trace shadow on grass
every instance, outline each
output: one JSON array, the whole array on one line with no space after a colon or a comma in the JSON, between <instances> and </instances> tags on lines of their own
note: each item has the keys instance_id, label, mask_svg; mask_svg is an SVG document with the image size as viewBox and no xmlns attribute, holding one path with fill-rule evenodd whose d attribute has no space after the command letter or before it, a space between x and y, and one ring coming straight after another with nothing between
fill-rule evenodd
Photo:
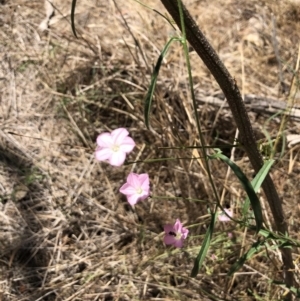
<instances>
[{"instance_id":1,"label":"shadow on grass","mask_svg":"<svg viewBox=\"0 0 300 301\"><path fill-rule=\"evenodd\" d=\"M47 210L47 206L43 199L43 193L36 183L37 173L32 163L0 144L0 165L6 173L7 181L11 181L15 184L14 189L20 184L27 189L21 194L15 191L11 194L4 194L0 195L2 210L1 214L2 218L0 223L1 231L1 252L0 256L2 264L2 272L10 286L10 292L7 294L19 295L20 300L46 300L51 301L56 299L55 293L48 289L44 290L43 285L47 275L46 273L50 258L50 254L47 249L42 247L46 236L43 230L43 226L38 216ZM10 300L3 295L4 300Z\"/></svg>"}]
</instances>

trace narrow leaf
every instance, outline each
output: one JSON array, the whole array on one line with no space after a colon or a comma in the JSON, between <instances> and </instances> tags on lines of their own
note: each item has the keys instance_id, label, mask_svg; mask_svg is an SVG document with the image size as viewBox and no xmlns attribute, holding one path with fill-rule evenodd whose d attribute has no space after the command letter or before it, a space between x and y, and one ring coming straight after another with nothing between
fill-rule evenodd
<instances>
[{"instance_id":1,"label":"narrow leaf","mask_svg":"<svg viewBox=\"0 0 300 301\"><path fill-rule=\"evenodd\" d=\"M214 229L215 221L216 223L216 218L217 214L215 213L213 213L209 227L206 232L205 237L198 255L196 259L195 260L194 266L191 273L191 277L196 277L202 265L205 258L210 245L211 240Z\"/></svg>"},{"instance_id":2,"label":"narrow leaf","mask_svg":"<svg viewBox=\"0 0 300 301\"><path fill-rule=\"evenodd\" d=\"M240 181L244 188L249 198L254 214L256 222L256 229L257 233L259 232L262 227L263 219L261 206L258 198L252 186L252 185L248 179L239 167L232 161L224 155L220 153L216 153L215 155L211 156L208 157L213 158L219 158L227 164L232 170Z\"/></svg>"},{"instance_id":3,"label":"narrow leaf","mask_svg":"<svg viewBox=\"0 0 300 301\"><path fill-rule=\"evenodd\" d=\"M271 159L270 160L266 160L264 164L253 180L252 179L251 183L255 192L259 192L258 191L262 184L265 178L269 172L270 168L271 168L275 161L276 160Z\"/></svg>"},{"instance_id":4,"label":"narrow leaf","mask_svg":"<svg viewBox=\"0 0 300 301\"><path fill-rule=\"evenodd\" d=\"M270 160L265 161L264 165L262 167L255 177L251 182L253 188L255 192L256 193L257 193L261 186L264 180L273 164L274 164L275 160L270 159ZM245 201L243 208L243 215L245 216L249 211L250 201L248 197Z\"/></svg>"},{"instance_id":5,"label":"narrow leaf","mask_svg":"<svg viewBox=\"0 0 300 301\"><path fill-rule=\"evenodd\" d=\"M76 1L78 0L72 0L71 11L71 23L72 31L75 37L78 38L76 33L75 24L75 13Z\"/></svg>"},{"instance_id":6,"label":"narrow leaf","mask_svg":"<svg viewBox=\"0 0 300 301\"><path fill-rule=\"evenodd\" d=\"M148 129L149 129L150 124L149 123L149 119L151 108L154 93L158 76L161 65L164 57L165 57L168 50L170 46L173 41L180 41L180 39L175 37L172 37L167 43L164 48L159 57L156 64L151 77L151 82L148 90L146 95L144 111L145 124Z\"/></svg>"},{"instance_id":7,"label":"narrow leaf","mask_svg":"<svg viewBox=\"0 0 300 301\"><path fill-rule=\"evenodd\" d=\"M261 248L264 244L264 241L258 241L254 243L253 243L251 248L241 257L239 259L236 263L232 266L227 275L230 276L232 275L242 267L247 260L253 257L253 255L257 253Z\"/></svg>"}]
</instances>

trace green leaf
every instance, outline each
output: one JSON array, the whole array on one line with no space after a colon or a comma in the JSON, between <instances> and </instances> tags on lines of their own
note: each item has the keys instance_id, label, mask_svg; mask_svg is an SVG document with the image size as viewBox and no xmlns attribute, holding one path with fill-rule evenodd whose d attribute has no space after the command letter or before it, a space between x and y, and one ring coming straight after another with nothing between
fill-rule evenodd
<instances>
[{"instance_id":1,"label":"green leaf","mask_svg":"<svg viewBox=\"0 0 300 301\"><path fill-rule=\"evenodd\" d=\"M151 82L148 90L146 95L144 111L145 124L148 129L149 129L150 124L149 123L149 119L152 103L154 93L158 76L161 65L164 57L165 57L168 50L172 42L177 41L182 41L178 38L174 37L172 37L167 43L164 48L159 57L156 64L151 77Z\"/></svg>"},{"instance_id":2,"label":"green leaf","mask_svg":"<svg viewBox=\"0 0 300 301\"><path fill-rule=\"evenodd\" d=\"M263 219L261 206L258 198L254 190L252 185L248 179L239 167L232 161L224 155L219 152L211 156L208 157L212 159L214 158L218 158L225 162L232 170L240 181L244 188L249 198L254 214L256 222L256 232L258 233L262 227Z\"/></svg>"},{"instance_id":3,"label":"green leaf","mask_svg":"<svg viewBox=\"0 0 300 301\"><path fill-rule=\"evenodd\" d=\"M257 192L261 186L265 178L269 172L270 168L271 168L275 161L276 160L271 159L270 160L266 160L264 164L260 170L252 181L251 183L255 192Z\"/></svg>"},{"instance_id":4,"label":"green leaf","mask_svg":"<svg viewBox=\"0 0 300 301\"><path fill-rule=\"evenodd\" d=\"M271 159L266 161L262 167L255 177L251 182L253 188L255 192L256 193L257 193L261 186L264 180L275 161ZM247 198L244 203L243 210L243 214L244 216L249 212L250 202L249 198Z\"/></svg>"},{"instance_id":5,"label":"green leaf","mask_svg":"<svg viewBox=\"0 0 300 301\"><path fill-rule=\"evenodd\" d=\"M251 248L232 266L227 275L230 276L232 275L241 268L248 259L252 258L254 254L256 254L261 248L264 245L265 241L258 241L254 243L253 243Z\"/></svg>"},{"instance_id":6,"label":"green leaf","mask_svg":"<svg viewBox=\"0 0 300 301\"><path fill-rule=\"evenodd\" d=\"M205 237L202 244L201 248L196 259L195 260L194 266L191 273L191 277L196 277L202 265L205 258L210 245L211 240L214 229L214 227L216 220L217 214L215 213L213 213L209 227L206 232Z\"/></svg>"},{"instance_id":7,"label":"green leaf","mask_svg":"<svg viewBox=\"0 0 300 301\"><path fill-rule=\"evenodd\" d=\"M78 0L72 0L71 13L71 23L72 31L75 37L78 38L76 33L75 24L75 13L76 1Z\"/></svg>"}]
</instances>

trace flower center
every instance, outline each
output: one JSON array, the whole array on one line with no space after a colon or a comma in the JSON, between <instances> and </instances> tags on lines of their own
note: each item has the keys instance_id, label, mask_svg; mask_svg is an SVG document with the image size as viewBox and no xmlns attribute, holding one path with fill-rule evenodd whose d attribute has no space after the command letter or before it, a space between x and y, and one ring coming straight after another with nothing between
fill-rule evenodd
<instances>
[{"instance_id":1,"label":"flower center","mask_svg":"<svg viewBox=\"0 0 300 301\"><path fill-rule=\"evenodd\" d=\"M176 240L180 240L182 235L180 232L174 233L176 232L171 231L170 230L169 235L174 236Z\"/></svg>"},{"instance_id":2,"label":"flower center","mask_svg":"<svg viewBox=\"0 0 300 301\"><path fill-rule=\"evenodd\" d=\"M113 145L111 149L112 149L113 152L118 152L120 150L120 146L118 145Z\"/></svg>"},{"instance_id":3,"label":"flower center","mask_svg":"<svg viewBox=\"0 0 300 301\"><path fill-rule=\"evenodd\" d=\"M141 187L138 187L136 190L137 195L138 194L142 194L143 191Z\"/></svg>"},{"instance_id":4,"label":"flower center","mask_svg":"<svg viewBox=\"0 0 300 301\"><path fill-rule=\"evenodd\" d=\"M180 240L181 239L182 233L178 232L177 231L175 238L177 239L175 240Z\"/></svg>"}]
</instances>

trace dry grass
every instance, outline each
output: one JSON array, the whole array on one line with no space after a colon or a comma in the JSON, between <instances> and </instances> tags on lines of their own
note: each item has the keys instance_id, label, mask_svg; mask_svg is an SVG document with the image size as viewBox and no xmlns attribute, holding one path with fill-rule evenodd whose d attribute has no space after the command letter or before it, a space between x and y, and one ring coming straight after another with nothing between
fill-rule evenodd
<instances>
[{"instance_id":1,"label":"dry grass","mask_svg":"<svg viewBox=\"0 0 300 301\"><path fill-rule=\"evenodd\" d=\"M191 279L189 275L209 221L206 204L214 199L205 172L196 160L161 161L154 163L140 163L119 168L115 168L94 161L95 139L100 132L122 126L128 128L138 146L130 157L131 161L174 156L192 158L191 151L160 150L160 146L192 145L198 141L188 89L184 57L179 44L173 46L160 73L151 122L153 130L147 131L143 122L143 101L150 79L152 67L168 38L175 33L162 17L132 1L118 1L121 12L116 9L113 1L78 1L76 12L76 23L79 39L73 37L69 20L70 1L54 1L57 8L56 16L50 21L50 30L42 33L38 28L45 15L43 1L7 0L1 2L0 31L0 159L1 235L0 288L1 300L185 300L278 300L283 291L268 280L281 280L281 261L278 251L264 249L251 260L231 279L224 275L239 256L254 240L253 233L243 231L232 223L224 225L218 224L205 264L197 278ZM223 1L184 1L246 95L251 93L265 97L286 99L297 56L300 33L300 5L295 1ZM299 175L300 171L299 144L287 150L273 172L273 177L284 203L292 238L299 239ZM198 108L207 144L233 143L235 129L230 112L206 105ZM133 211L117 191L132 168L137 172L148 172L151 179L152 199L142 202ZM212 173L220 194L224 193L224 203L231 206L238 218L244 194L238 182L220 162L212 162ZM183 250L175 250L165 247L162 242L163 225L179 218L190 227L190 236ZM220 92L218 87L195 53L191 52L196 91L204 98ZM271 135L278 131L280 116L265 125L268 116L250 113L254 127L260 139L264 126ZM237 150L235 160L251 178L253 172L242 150ZM290 120L287 126L287 133L299 133L300 125ZM159 1L149 0L146 4L165 14ZM296 277L299 277L297 261L300 255L295 248ZM124 23L122 15L136 40L134 41ZM267 207L264 215L273 223ZM228 231L234 234L231 240L227 237ZM300 103L299 93L294 101ZM275 52L277 42L279 55Z\"/></svg>"}]
</instances>

